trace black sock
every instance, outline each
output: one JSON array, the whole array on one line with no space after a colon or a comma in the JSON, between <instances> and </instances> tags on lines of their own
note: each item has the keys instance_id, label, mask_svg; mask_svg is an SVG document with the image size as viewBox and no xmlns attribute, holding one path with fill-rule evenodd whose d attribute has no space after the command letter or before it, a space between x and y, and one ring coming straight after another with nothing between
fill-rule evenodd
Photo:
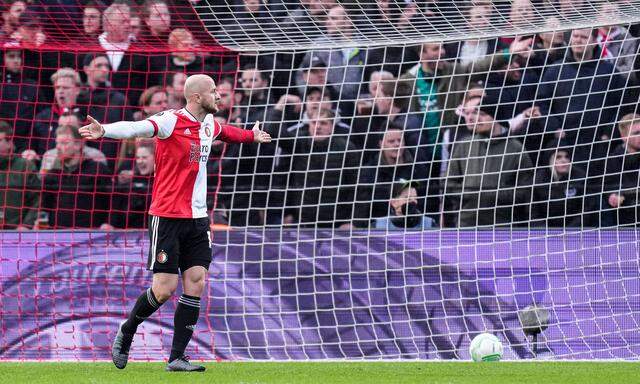
<instances>
[{"instance_id":1,"label":"black sock","mask_svg":"<svg viewBox=\"0 0 640 384\"><path fill-rule=\"evenodd\" d=\"M138 298L126 322L122 326L122 332L129 334L135 334L138 326L140 324L148 317L156 311L162 304L156 298L151 288L147 288Z\"/></svg>"},{"instance_id":2,"label":"black sock","mask_svg":"<svg viewBox=\"0 0 640 384\"><path fill-rule=\"evenodd\" d=\"M186 348L191 338L199 316L200 302L200 298L183 294L179 299L174 318L174 333L169 361L170 362L183 356Z\"/></svg>"}]
</instances>

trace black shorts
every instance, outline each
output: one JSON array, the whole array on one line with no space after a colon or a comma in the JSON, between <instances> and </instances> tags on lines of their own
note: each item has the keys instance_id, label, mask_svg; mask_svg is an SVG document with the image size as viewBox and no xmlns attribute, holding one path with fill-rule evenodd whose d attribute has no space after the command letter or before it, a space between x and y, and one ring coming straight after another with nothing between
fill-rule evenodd
<instances>
[{"instance_id":1,"label":"black shorts","mask_svg":"<svg viewBox=\"0 0 640 384\"><path fill-rule=\"evenodd\" d=\"M194 266L203 266L207 271L212 259L211 240L211 235L208 218L186 219L167 218L150 215L149 232L150 244L147 268L155 273L160 272L178 274L178 271L183 272Z\"/></svg>"}]
</instances>

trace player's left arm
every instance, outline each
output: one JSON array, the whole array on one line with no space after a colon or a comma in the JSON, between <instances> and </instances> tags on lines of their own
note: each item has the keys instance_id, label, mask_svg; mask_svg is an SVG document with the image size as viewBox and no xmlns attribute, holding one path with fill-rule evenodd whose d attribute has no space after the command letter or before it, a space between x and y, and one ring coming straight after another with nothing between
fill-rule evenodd
<instances>
[{"instance_id":1,"label":"player's left arm","mask_svg":"<svg viewBox=\"0 0 640 384\"><path fill-rule=\"evenodd\" d=\"M254 142L259 143L267 143L271 142L271 136L267 132L260 130L260 122L256 121L255 125L251 131L242 129L229 125L221 125L221 131L218 138L224 142L233 143L250 143Z\"/></svg>"}]
</instances>

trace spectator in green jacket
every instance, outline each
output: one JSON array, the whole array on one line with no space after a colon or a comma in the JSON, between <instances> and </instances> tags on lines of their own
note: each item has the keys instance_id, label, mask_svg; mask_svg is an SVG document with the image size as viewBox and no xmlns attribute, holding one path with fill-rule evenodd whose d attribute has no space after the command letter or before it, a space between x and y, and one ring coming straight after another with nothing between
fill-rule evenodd
<instances>
[{"instance_id":1,"label":"spectator in green jacket","mask_svg":"<svg viewBox=\"0 0 640 384\"><path fill-rule=\"evenodd\" d=\"M20 154L15 152L15 147L13 141L13 129L9 123L1 120L0 125L0 229L27 229L32 227L36 218L39 202L39 183L37 167L34 162L23 159Z\"/></svg>"}]
</instances>

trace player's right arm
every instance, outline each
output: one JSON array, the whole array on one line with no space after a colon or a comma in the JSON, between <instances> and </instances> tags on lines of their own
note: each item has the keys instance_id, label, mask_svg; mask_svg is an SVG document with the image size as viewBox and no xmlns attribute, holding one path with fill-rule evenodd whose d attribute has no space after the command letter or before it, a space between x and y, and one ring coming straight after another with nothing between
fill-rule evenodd
<instances>
[{"instance_id":1,"label":"player's right arm","mask_svg":"<svg viewBox=\"0 0 640 384\"><path fill-rule=\"evenodd\" d=\"M152 116L147 119L135 122L129 121L124 121L108 124L101 124L92 117L86 116L90 123L80 128L79 131L83 138L96 140L104 137L116 139L140 138L150 138L157 136L162 139L169 137L173 131L176 121L176 116L172 113L166 112Z\"/></svg>"}]
</instances>

